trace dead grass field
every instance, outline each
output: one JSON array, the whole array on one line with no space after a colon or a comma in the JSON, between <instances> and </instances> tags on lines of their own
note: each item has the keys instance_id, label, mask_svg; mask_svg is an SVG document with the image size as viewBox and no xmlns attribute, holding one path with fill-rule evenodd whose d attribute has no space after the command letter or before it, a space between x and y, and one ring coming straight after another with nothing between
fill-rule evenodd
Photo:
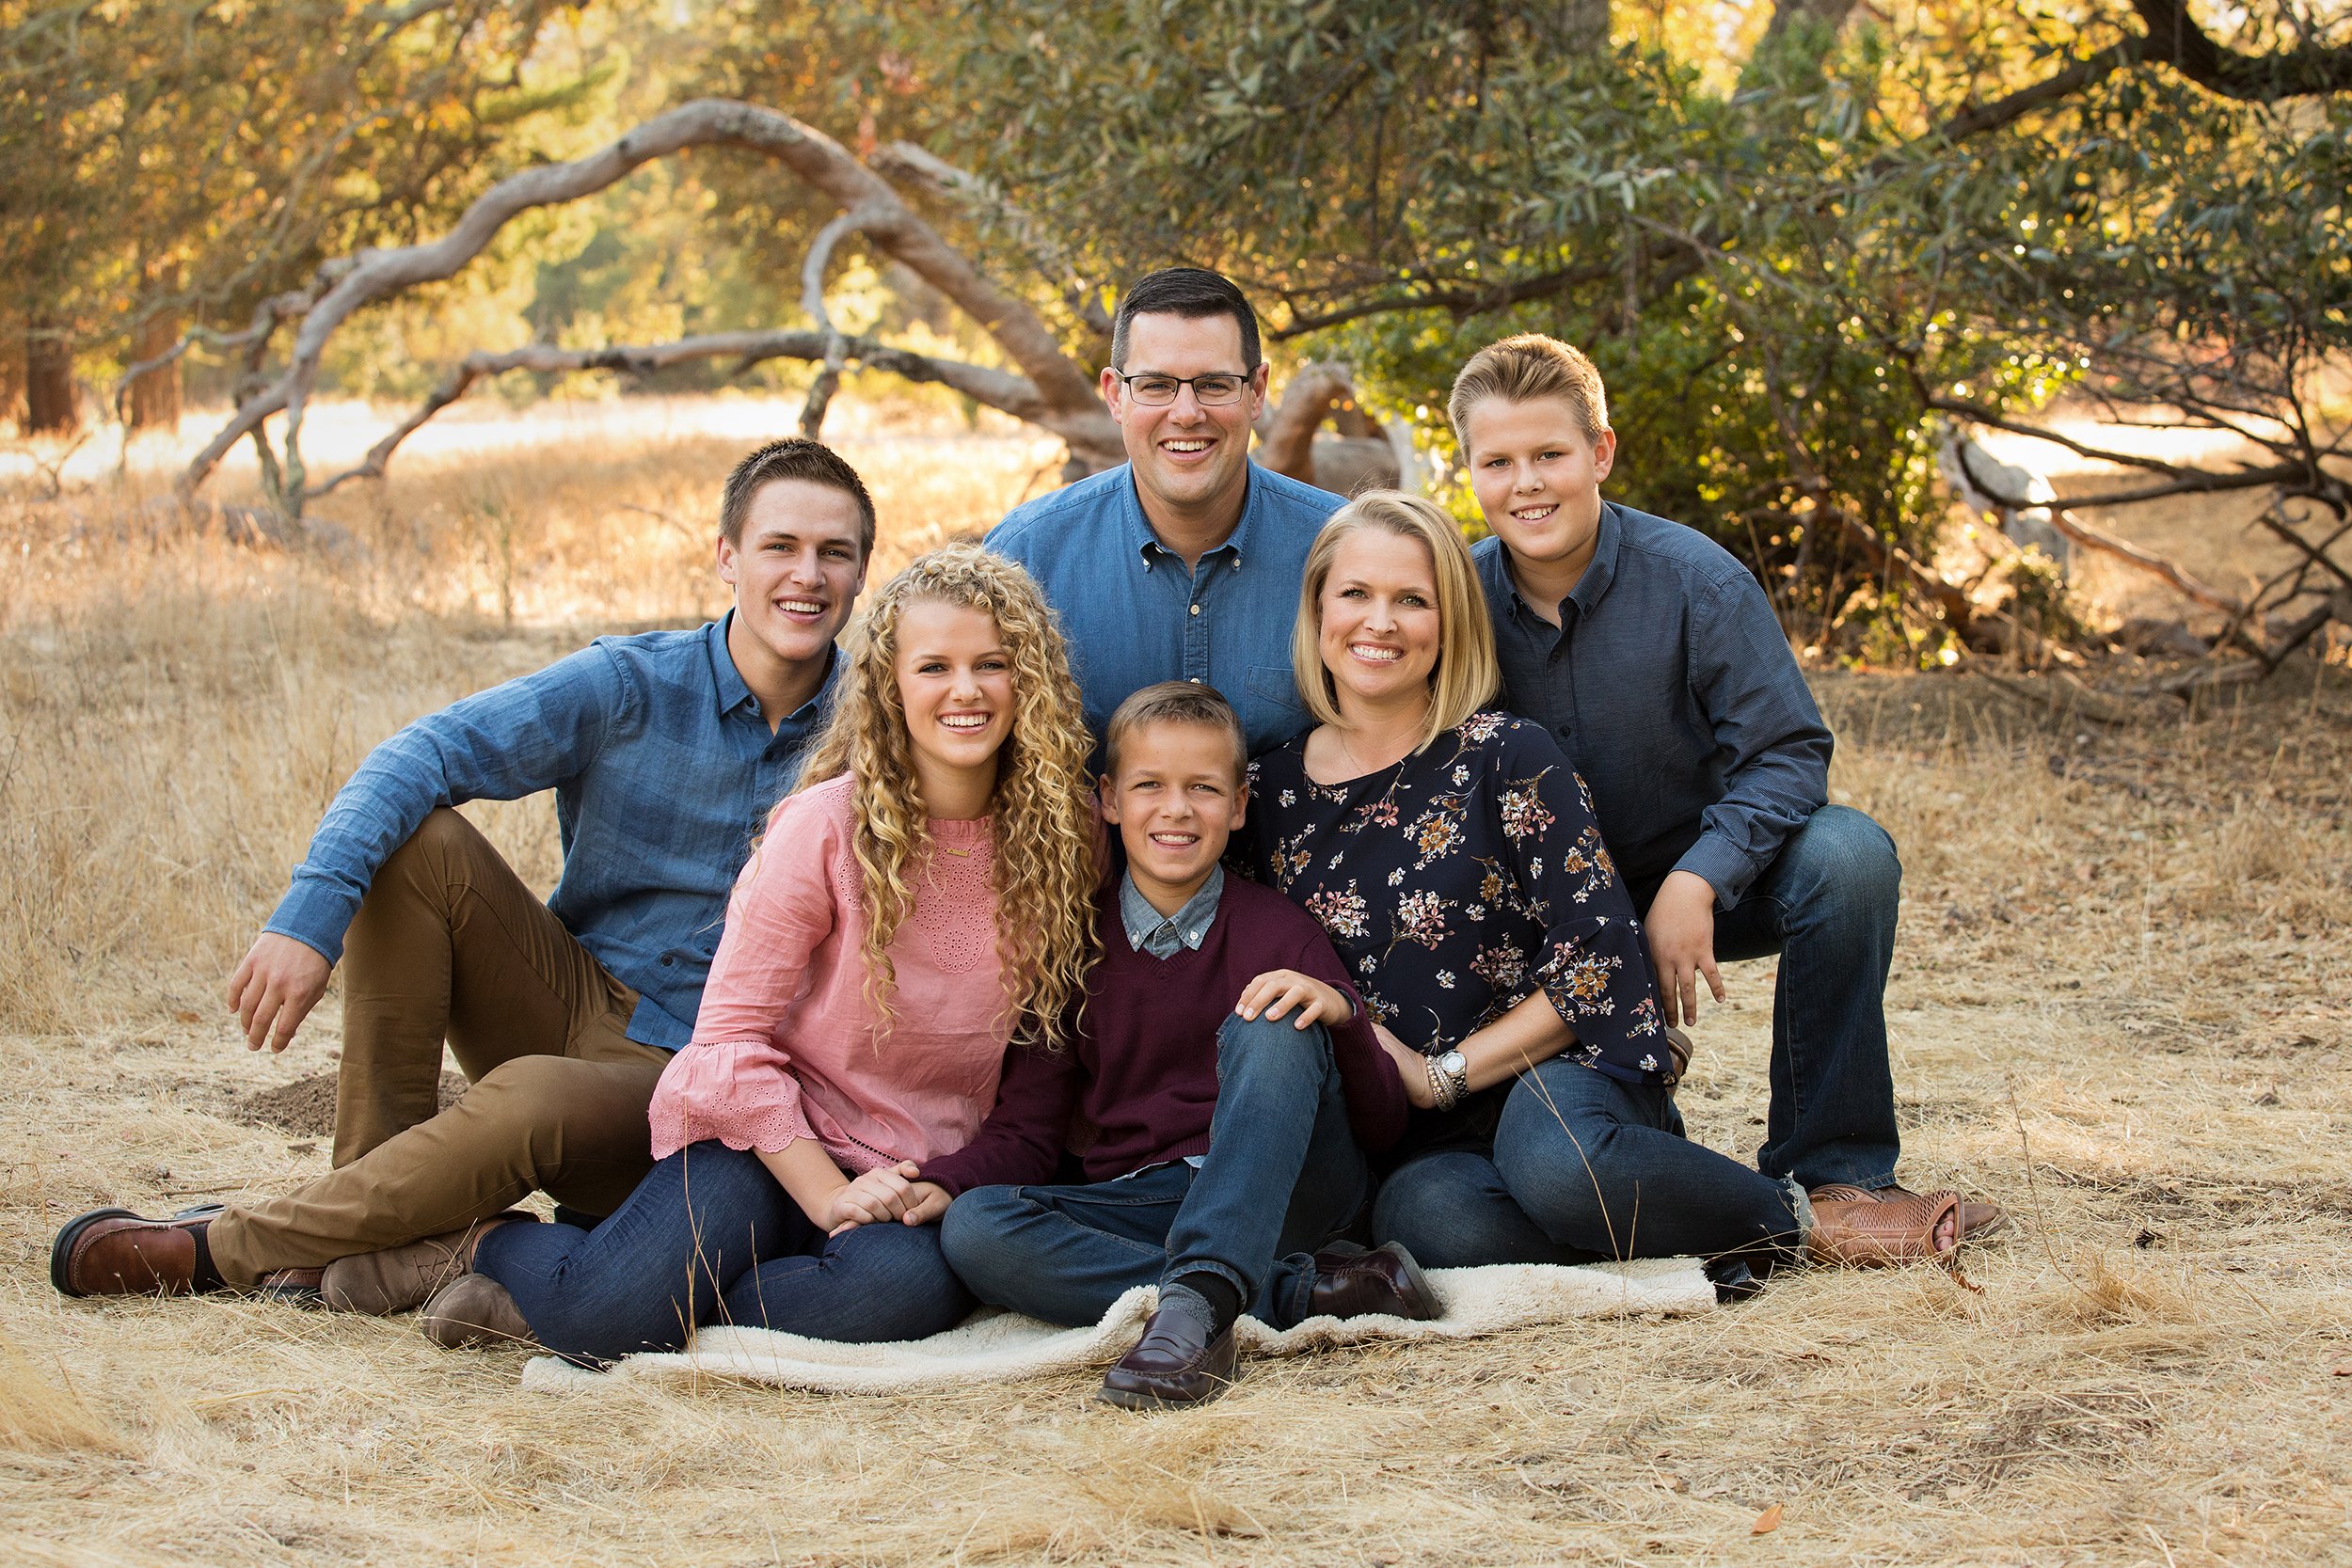
<instances>
[{"instance_id":1,"label":"dead grass field","mask_svg":"<svg viewBox=\"0 0 2352 1568\"><path fill-rule=\"evenodd\" d=\"M332 1067L338 1035L332 998L284 1059L247 1056L218 1009L218 984L278 894L326 800L368 746L407 717L559 654L597 629L691 620L718 606L703 536L719 476L744 441L669 432L425 453L383 490L335 499L347 546L294 554L147 534L119 495L0 500L0 1560L14 1563L910 1563L2307 1562L2352 1559L2352 678L2311 661L2207 711L2152 705L2132 724L2097 725L1971 677L1822 676L1842 739L1835 787L1893 830L1908 868L1893 1009L1909 1180L1991 1194L2021 1222L1965 1260L1970 1289L1938 1273L1792 1275L1749 1304L1679 1323L1619 1322L1440 1348L1373 1349L1256 1366L1225 1402L1186 1416L1143 1419L1089 1408L1082 1379L922 1399L829 1399L723 1385L522 1395L517 1354L443 1354L410 1325L225 1301L68 1303L46 1281L48 1241L64 1218L103 1201L151 1211L279 1185L326 1166L325 1148L229 1119L240 1096ZM845 444L882 493L889 560L994 517L1052 454L1025 440L873 430ZM1684 1105L1698 1136L1746 1152L1759 1137L1772 965L1732 969L1733 1006L1708 1017ZM469 809L543 885L555 871L552 813L532 802Z\"/></svg>"}]
</instances>

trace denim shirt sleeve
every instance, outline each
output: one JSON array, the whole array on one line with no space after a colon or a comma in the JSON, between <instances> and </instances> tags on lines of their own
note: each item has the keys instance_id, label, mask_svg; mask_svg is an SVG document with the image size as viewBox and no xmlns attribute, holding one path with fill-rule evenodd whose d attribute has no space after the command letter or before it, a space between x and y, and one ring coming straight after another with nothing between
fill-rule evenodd
<instances>
[{"instance_id":1,"label":"denim shirt sleeve","mask_svg":"<svg viewBox=\"0 0 2352 1568\"><path fill-rule=\"evenodd\" d=\"M1785 843L1827 800L1827 779L1833 741L1762 589L1743 572L1717 586L1712 595L1694 609L1689 667L1693 694L1709 721L1725 763L1723 797L1700 816L1700 835L1674 868L1699 875L1715 890L1719 909L1730 910L1778 855Z\"/></svg>"},{"instance_id":2,"label":"denim shirt sleeve","mask_svg":"<svg viewBox=\"0 0 2352 1568\"><path fill-rule=\"evenodd\" d=\"M265 930L302 941L334 963L341 959L344 935L377 871L395 849L412 836L432 810L471 800L515 800L555 786L586 768L642 699L617 658L594 645L539 672L501 684L412 722L373 749L332 800Z\"/></svg>"}]
</instances>

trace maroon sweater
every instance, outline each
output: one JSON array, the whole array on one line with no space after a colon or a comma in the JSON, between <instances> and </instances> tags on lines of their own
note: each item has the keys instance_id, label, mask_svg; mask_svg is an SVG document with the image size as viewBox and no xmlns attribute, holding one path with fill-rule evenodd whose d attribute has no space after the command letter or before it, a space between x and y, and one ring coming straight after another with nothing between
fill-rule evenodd
<instances>
[{"instance_id":1,"label":"maroon sweater","mask_svg":"<svg viewBox=\"0 0 2352 1568\"><path fill-rule=\"evenodd\" d=\"M1349 1021L1329 1029L1355 1138L1371 1153L1389 1148L1403 1131L1407 1104L1395 1069L1374 1037L1368 1016L1323 931L1314 920L1278 893L1229 875L1202 945L1160 958L1131 947L1120 914L1118 879L1097 895L1096 919L1104 957L1089 976L1085 1006L1075 1035L1054 1053L1016 1045L1009 1053L996 1106L969 1146L924 1164L921 1175L955 1195L982 1185L1039 1183L1052 1179L1075 1117L1094 1130L1090 1144L1079 1152L1088 1180L1105 1180L1152 1164L1205 1153L1218 1090L1216 1035L1249 981L1269 970L1293 969L1340 989L1356 1007Z\"/></svg>"}]
</instances>

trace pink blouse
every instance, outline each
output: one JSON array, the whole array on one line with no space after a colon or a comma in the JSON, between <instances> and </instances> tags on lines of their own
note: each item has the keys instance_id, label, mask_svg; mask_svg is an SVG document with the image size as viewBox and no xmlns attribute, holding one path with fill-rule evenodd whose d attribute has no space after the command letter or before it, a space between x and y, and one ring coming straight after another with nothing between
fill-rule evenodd
<instances>
[{"instance_id":1,"label":"pink blouse","mask_svg":"<svg viewBox=\"0 0 2352 1568\"><path fill-rule=\"evenodd\" d=\"M795 1139L815 1138L841 1167L853 1173L946 1154L968 1143L993 1102L1012 1020L1001 988L990 821L931 820L932 864L919 869L914 908L888 948L896 969L892 1026L882 1031L866 1004L861 871L852 849L851 779L846 774L785 799L771 815L766 834L738 879L691 1043L665 1069L650 1103L653 1155L659 1160L697 1140L718 1138L731 1148L778 1151Z\"/></svg>"}]
</instances>

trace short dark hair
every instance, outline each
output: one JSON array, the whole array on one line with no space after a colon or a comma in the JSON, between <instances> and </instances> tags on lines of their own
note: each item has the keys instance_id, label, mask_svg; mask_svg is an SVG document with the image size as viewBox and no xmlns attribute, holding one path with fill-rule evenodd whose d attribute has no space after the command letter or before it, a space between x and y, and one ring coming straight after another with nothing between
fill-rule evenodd
<instances>
[{"instance_id":1,"label":"short dark hair","mask_svg":"<svg viewBox=\"0 0 2352 1568\"><path fill-rule=\"evenodd\" d=\"M1111 365L1124 371L1128 352L1130 324L1137 313L1170 313L1193 321L1225 314L1236 322L1240 335L1245 372L1256 371L1262 356L1258 321L1248 301L1236 285L1218 273L1199 267L1180 266L1154 271L1136 282L1120 298L1113 319Z\"/></svg>"},{"instance_id":2,"label":"short dark hair","mask_svg":"<svg viewBox=\"0 0 2352 1568\"><path fill-rule=\"evenodd\" d=\"M1236 782L1246 778L1248 766L1247 742L1237 714L1227 698L1214 688L1199 682L1178 680L1158 683L1133 693L1122 702L1108 720L1104 735L1106 772L1116 781L1122 742L1138 728L1158 723L1179 723L1220 730L1231 738Z\"/></svg>"},{"instance_id":3,"label":"short dark hair","mask_svg":"<svg viewBox=\"0 0 2352 1568\"><path fill-rule=\"evenodd\" d=\"M875 507L867 488L854 468L834 451L817 440L796 436L769 442L746 455L729 474L723 490L720 517L720 536L739 547L749 509L758 490L772 482L797 480L836 489L850 496L857 505L861 521L861 556L870 557L875 544L877 522Z\"/></svg>"}]
</instances>

